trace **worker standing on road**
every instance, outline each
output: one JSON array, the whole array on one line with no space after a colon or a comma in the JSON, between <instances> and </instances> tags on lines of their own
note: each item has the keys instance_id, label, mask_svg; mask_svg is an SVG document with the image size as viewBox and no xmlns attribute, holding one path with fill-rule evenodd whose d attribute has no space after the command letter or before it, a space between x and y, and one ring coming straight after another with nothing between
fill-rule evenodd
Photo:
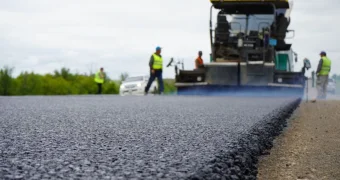
<instances>
[{"instance_id":1,"label":"worker standing on road","mask_svg":"<svg viewBox=\"0 0 340 180\"><path fill-rule=\"evenodd\" d=\"M329 73L331 69L331 60L326 56L326 52L322 51L320 54L321 58L319 62L318 67L316 72L317 78L318 99L326 99L327 87L329 75Z\"/></svg>"},{"instance_id":2,"label":"worker standing on road","mask_svg":"<svg viewBox=\"0 0 340 180\"><path fill-rule=\"evenodd\" d=\"M150 72L150 77L148 81L147 85L145 88L145 95L148 94L149 89L153 81L157 78L159 86L159 94L163 94L164 88L162 73L163 66L163 62L161 54L161 47L156 47L156 52L153 54L152 55L149 62Z\"/></svg>"},{"instance_id":3,"label":"worker standing on road","mask_svg":"<svg viewBox=\"0 0 340 180\"><path fill-rule=\"evenodd\" d=\"M98 71L95 75L94 81L97 83L98 89L97 94L101 94L102 92L102 85L104 82L104 76L105 78L104 71L104 70L101 66L100 71Z\"/></svg>"},{"instance_id":4,"label":"worker standing on road","mask_svg":"<svg viewBox=\"0 0 340 180\"><path fill-rule=\"evenodd\" d=\"M199 51L198 54L198 56L195 61L195 69L198 69L203 67L203 66L202 51Z\"/></svg>"}]
</instances>

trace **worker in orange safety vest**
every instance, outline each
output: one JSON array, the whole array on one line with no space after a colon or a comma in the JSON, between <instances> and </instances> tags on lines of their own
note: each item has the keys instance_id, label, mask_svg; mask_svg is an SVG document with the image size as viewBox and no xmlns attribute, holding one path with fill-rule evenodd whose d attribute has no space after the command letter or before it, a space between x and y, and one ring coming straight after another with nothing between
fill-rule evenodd
<instances>
[{"instance_id":1,"label":"worker in orange safety vest","mask_svg":"<svg viewBox=\"0 0 340 180\"><path fill-rule=\"evenodd\" d=\"M198 69L204 67L203 62L202 55L202 51L199 51L198 54L198 56L195 61L195 69Z\"/></svg>"}]
</instances>

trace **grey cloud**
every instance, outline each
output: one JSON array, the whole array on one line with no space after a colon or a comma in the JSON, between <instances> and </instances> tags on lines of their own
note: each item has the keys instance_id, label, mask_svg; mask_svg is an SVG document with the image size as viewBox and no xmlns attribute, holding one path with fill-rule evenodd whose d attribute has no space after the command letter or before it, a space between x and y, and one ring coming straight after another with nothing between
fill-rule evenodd
<instances>
[{"instance_id":1,"label":"grey cloud","mask_svg":"<svg viewBox=\"0 0 340 180\"><path fill-rule=\"evenodd\" d=\"M194 61L198 50L202 50L204 54L204 60L209 61L210 46L209 33L209 14L211 3L207 1L188 0L183 2L179 0L168 1L150 0L141 1L137 0L116 2L110 0L94 1L72 1L64 0L56 1L32 0L0 1L0 16L5 18L0 18L0 47L4 51L0 51L0 65L8 64L15 65L17 73L23 70L33 70L39 73L51 72L65 65L73 71L88 72L91 66L95 69L103 66L111 77L118 78L119 74L126 71L132 74L141 74L148 73L148 60L155 47L159 45L164 47L163 54L166 64L171 57L184 58L186 70L194 68ZM319 59L318 54L320 50L326 50L333 61L333 72L340 73L338 60L340 55L337 51L337 43L340 39L337 35L340 27L336 24L329 24L330 20L340 16L337 10L340 6L339 0L313 0L307 1L295 0L290 28L296 30L296 37L292 40L294 50L298 52L301 59L305 57L311 58L314 69ZM165 68L164 77L174 77L174 70L170 68ZM295 66L297 71L302 67L302 61Z\"/></svg>"}]
</instances>

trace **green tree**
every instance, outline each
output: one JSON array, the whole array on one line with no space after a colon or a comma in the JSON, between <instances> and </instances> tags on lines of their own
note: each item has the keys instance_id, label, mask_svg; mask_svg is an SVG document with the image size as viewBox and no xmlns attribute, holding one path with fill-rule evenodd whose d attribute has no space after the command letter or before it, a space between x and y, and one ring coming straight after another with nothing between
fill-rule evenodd
<instances>
[{"instance_id":1,"label":"green tree","mask_svg":"<svg viewBox=\"0 0 340 180\"><path fill-rule=\"evenodd\" d=\"M13 84L12 73L14 68L11 68L7 66L4 66L4 68L0 70L0 94L3 95L11 95L11 89L13 88Z\"/></svg>"},{"instance_id":2,"label":"green tree","mask_svg":"<svg viewBox=\"0 0 340 180\"><path fill-rule=\"evenodd\" d=\"M17 79L18 84L17 85L18 91L20 95L44 95L44 88L45 82L44 84L43 76L38 74L32 73L34 72L28 73L30 72L25 71L18 76Z\"/></svg>"},{"instance_id":3,"label":"green tree","mask_svg":"<svg viewBox=\"0 0 340 180\"><path fill-rule=\"evenodd\" d=\"M118 94L119 92L119 87L115 82L111 81L107 82L105 82L103 86L103 94Z\"/></svg>"}]
</instances>

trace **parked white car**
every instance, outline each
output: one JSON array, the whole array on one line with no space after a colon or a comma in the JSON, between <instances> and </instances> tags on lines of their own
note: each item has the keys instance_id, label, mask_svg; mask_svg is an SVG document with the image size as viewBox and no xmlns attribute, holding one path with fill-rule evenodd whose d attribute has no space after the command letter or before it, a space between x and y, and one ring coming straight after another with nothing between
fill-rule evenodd
<instances>
[{"instance_id":1,"label":"parked white car","mask_svg":"<svg viewBox=\"0 0 340 180\"><path fill-rule=\"evenodd\" d=\"M327 91L333 94L335 94L336 90L336 83L334 79L330 79L328 80Z\"/></svg>"},{"instance_id":2,"label":"parked white car","mask_svg":"<svg viewBox=\"0 0 340 180\"><path fill-rule=\"evenodd\" d=\"M125 81L124 80L120 86L119 94L122 96L127 95L144 95L144 91L146 86L148 82L149 76L145 75L147 76L136 76L128 77ZM149 93L154 93L158 91L158 86L157 79L155 79L155 80L151 85L150 90L149 88Z\"/></svg>"}]
</instances>

